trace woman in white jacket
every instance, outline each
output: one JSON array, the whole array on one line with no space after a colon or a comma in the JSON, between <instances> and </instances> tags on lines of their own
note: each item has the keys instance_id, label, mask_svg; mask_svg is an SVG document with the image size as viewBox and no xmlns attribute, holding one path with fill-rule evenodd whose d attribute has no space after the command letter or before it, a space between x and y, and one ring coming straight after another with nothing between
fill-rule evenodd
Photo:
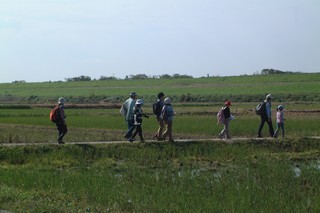
<instances>
[{"instance_id":1,"label":"woman in white jacket","mask_svg":"<svg viewBox=\"0 0 320 213\"><path fill-rule=\"evenodd\" d=\"M125 101L120 110L120 114L125 117L125 121L126 121L128 127L128 131L127 132L124 136L127 140L128 139L132 136L132 133L135 127L134 126L133 109L134 108L137 97L137 95L135 92L131 92L133 93L130 93L130 97Z\"/></svg>"}]
</instances>

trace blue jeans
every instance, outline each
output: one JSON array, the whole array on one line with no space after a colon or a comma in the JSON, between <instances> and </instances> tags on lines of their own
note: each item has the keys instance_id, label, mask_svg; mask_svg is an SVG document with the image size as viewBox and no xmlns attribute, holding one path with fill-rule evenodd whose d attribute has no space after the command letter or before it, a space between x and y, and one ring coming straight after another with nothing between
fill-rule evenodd
<instances>
[{"instance_id":1,"label":"blue jeans","mask_svg":"<svg viewBox=\"0 0 320 213\"><path fill-rule=\"evenodd\" d=\"M282 137L284 137L284 122L279 122L281 123L277 123L277 129L275 131L274 137L277 137L278 136L278 132L281 127L282 133Z\"/></svg>"},{"instance_id":2,"label":"blue jeans","mask_svg":"<svg viewBox=\"0 0 320 213\"><path fill-rule=\"evenodd\" d=\"M134 120L132 119L131 119L127 121L128 126L128 130L124 137L128 139L132 136L133 131L135 128L134 124Z\"/></svg>"}]
</instances>

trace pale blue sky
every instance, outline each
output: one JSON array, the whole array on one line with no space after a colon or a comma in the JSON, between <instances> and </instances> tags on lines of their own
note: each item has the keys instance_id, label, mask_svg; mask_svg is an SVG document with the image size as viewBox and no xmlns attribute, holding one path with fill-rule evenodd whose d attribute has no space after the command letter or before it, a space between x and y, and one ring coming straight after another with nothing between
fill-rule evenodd
<instances>
[{"instance_id":1,"label":"pale blue sky","mask_svg":"<svg viewBox=\"0 0 320 213\"><path fill-rule=\"evenodd\" d=\"M287 71L320 72L320 0L150 0L0 0L0 82L11 82L15 80L25 80L29 82L65 80L65 78L86 75L97 79L101 76L113 76L123 78L127 75L144 74L149 76L175 73L191 75L195 77L208 76L222 76L252 74L265 68L271 68Z\"/></svg>"}]
</instances>

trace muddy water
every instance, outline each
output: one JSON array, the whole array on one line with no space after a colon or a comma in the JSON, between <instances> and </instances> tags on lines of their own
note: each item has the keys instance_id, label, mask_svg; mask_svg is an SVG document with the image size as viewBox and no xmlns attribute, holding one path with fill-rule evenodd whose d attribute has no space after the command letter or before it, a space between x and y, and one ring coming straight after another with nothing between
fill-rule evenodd
<instances>
[{"instance_id":1,"label":"muddy water","mask_svg":"<svg viewBox=\"0 0 320 213\"><path fill-rule=\"evenodd\" d=\"M313 162L309 164L301 165L304 167L308 169L313 168L314 170L314 168L318 170L320 173L320 160L319 160L315 162ZM294 173L295 177L297 177L297 178L301 176L302 172L301 166L299 165L294 165L293 167L292 165L292 170Z\"/></svg>"}]
</instances>

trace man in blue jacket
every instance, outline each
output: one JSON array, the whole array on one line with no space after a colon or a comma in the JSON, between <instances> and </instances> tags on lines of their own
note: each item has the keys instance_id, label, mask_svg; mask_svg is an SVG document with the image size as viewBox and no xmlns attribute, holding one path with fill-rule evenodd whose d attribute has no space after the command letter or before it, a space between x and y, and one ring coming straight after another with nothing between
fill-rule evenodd
<instances>
[{"instance_id":1,"label":"man in blue jacket","mask_svg":"<svg viewBox=\"0 0 320 213\"><path fill-rule=\"evenodd\" d=\"M269 94L266 96L265 105L265 109L264 113L261 114L261 121L258 132L258 136L257 137L261 138L262 136L261 132L262 132L263 127L266 121L269 127L269 132L271 137L273 137L274 133L273 124L272 126L271 111L271 102L272 98L271 94Z\"/></svg>"}]
</instances>

